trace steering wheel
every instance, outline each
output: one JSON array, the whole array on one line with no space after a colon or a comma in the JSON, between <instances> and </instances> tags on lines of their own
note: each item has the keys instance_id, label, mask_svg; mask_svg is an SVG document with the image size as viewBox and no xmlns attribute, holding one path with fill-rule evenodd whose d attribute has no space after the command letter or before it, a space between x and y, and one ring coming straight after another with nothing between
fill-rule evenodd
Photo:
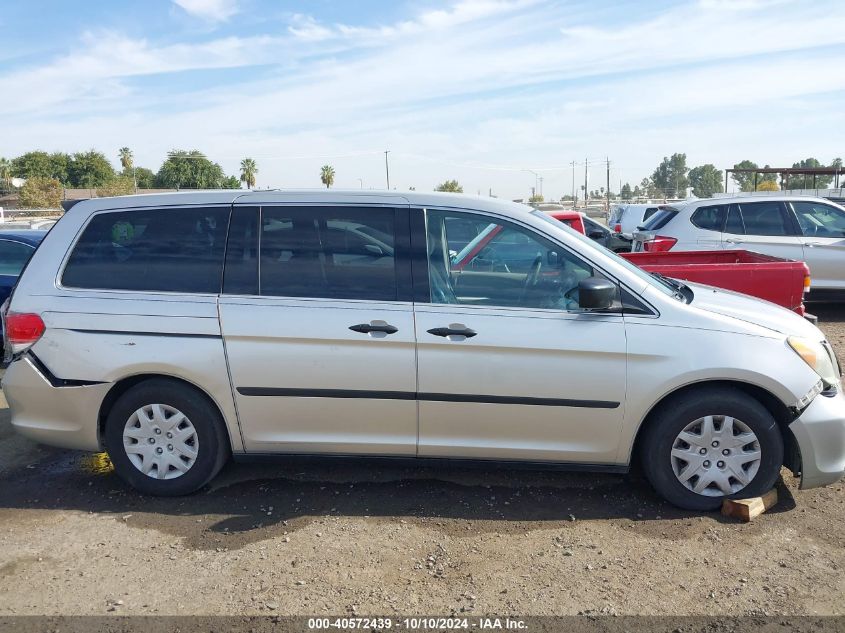
<instances>
[{"instance_id":1,"label":"steering wheel","mask_svg":"<svg viewBox=\"0 0 845 633\"><path fill-rule=\"evenodd\" d=\"M539 283L543 259L539 254L532 263L528 273L527 273L522 291L521 302L522 303L529 290L534 287Z\"/></svg>"}]
</instances>

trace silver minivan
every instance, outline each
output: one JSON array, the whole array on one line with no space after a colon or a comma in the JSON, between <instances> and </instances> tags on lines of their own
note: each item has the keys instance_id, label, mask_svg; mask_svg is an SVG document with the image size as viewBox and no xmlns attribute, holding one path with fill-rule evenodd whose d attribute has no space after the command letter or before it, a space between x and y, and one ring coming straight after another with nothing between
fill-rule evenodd
<instances>
[{"instance_id":1,"label":"silver minivan","mask_svg":"<svg viewBox=\"0 0 845 633\"><path fill-rule=\"evenodd\" d=\"M845 405L837 357L819 329L786 309L738 294L649 275L537 210L493 199L446 194L321 191L216 192L94 199L77 204L51 230L25 270L4 312L8 369L2 382L17 431L39 442L86 451L107 450L119 476L143 492L164 495L190 494L207 483L230 457L301 454L520 461L623 473L638 461L656 490L673 504L692 509L713 509L726 497L751 497L770 489L784 464L800 476L803 489L837 482L845 469Z\"/></svg>"}]
</instances>

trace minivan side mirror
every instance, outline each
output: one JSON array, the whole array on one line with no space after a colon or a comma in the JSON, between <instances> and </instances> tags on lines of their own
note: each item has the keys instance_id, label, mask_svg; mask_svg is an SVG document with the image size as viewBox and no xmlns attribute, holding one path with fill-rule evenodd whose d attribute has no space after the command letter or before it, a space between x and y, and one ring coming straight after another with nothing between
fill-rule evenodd
<instances>
[{"instance_id":1,"label":"minivan side mirror","mask_svg":"<svg viewBox=\"0 0 845 633\"><path fill-rule=\"evenodd\" d=\"M596 310L607 309L611 307L616 296L617 289L616 285L605 279L597 277L590 277L579 282L578 288L579 308L583 309Z\"/></svg>"},{"instance_id":2,"label":"minivan side mirror","mask_svg":"<svg viewBox=\"0 0 845 633\"><path fill-rule=\"evenodd\" d=\"M597 230L593 230L588 233L588 237L594 240L598 240L604 238L605 236L603 231L599 230L595 229Z\"/></svg>"}]
</instances>

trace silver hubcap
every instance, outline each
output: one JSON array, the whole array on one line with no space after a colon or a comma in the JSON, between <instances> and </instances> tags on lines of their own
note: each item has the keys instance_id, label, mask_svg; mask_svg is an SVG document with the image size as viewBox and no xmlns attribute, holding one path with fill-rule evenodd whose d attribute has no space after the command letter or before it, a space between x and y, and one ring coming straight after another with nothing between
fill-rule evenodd
<instances>
[{"instance_id":1,"label":"silver hubcap","mask_svg":"<svg viewBox=\"0 0 845 633\"><path fill-rule=\"evenodd\" d=\"M195 463L198 453L198 439L196 431L189 419L176 408L163 404L149 404L135 411L128 420L124 428L123 441L126 454L134 466L145 475L155 479L174 479L186 473Z\"/></svg>"},{"instance_id":2,"label":"silver hubcap","mask_svg":"<svg viewBox=\"0 0 845 633\"><path fill-rule=\"evenodd\" d=\"M746 424L730 416L710 415L696 420L685 427L676 437L671 453L672 468L679 481L687 488L698 494L706 496L723 496L737 493L747 486L756 476L761 460L761 450L757 437Z\"/></svg>"}]
</instances>

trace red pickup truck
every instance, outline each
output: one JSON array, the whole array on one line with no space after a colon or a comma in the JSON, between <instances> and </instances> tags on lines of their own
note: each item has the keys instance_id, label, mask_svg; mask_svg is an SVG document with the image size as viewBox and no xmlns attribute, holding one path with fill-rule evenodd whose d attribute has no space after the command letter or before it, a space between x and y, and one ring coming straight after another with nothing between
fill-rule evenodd
<instances>
[{"instance_id":1,"label":"red pickup truck","mask_svg":"<svg viewBox=\"0 0 845 633\"><path fill-rule=\"evenodd\" d=\"M805 313L804 294L810 290L810 270L804 262L788 260L744 250L724 250L720 251L685 251L618 253L624 258L647 271L678 279L709 285L739 292L767 300L790 309L802 316L813 318ZM578 218L560 217L552 215L573 229L584 234L584 223Z\"/></svg>"},{"instance_id":2,"label":"red pickup truck","mask_svg":"<svg viewBox=\"0 0 845 633\"><path fill-rule=\"evenodd\" d=\"M788 308L805 317L804 295L810 288L810 270L804 262L788 260L744 250L724 250L720 251L689 251L681 252L625 253L620 254L625 259L649 272L658 273L667 277L705 284L739 292L761 298Z\"/></svg>"}]
</instances>

